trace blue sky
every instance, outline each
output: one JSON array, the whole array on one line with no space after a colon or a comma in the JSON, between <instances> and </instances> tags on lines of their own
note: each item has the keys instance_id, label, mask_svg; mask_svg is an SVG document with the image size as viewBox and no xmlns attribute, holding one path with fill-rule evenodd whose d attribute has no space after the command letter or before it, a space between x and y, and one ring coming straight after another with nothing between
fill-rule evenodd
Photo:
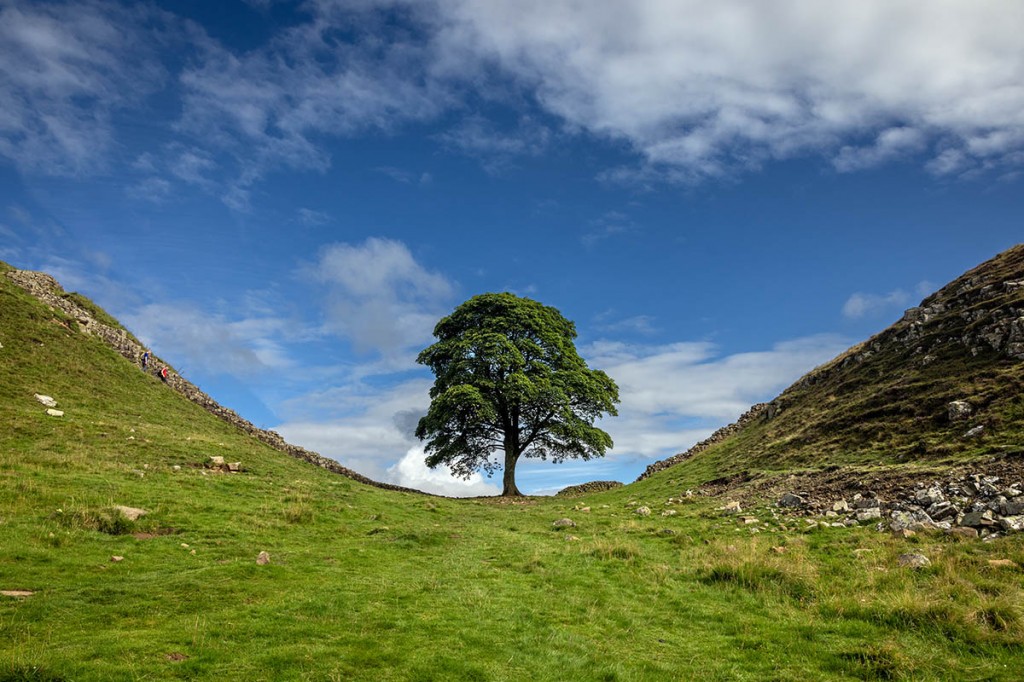
<instances>
[{"instance_id":1,"label":"blue sky","mask_svg":"<svg viewBox=\"0 0 1024 682\"><path fill-rule=\"evenodd\" d=\"M377 479L453 494L496 492L493 479L460 480L425 468L411 427L427 405L431 375L413 361L438 319L475 293L508 290L555 306L577 324L582 355L621 385L621 415L603 423L617 444L605 459L584 463L521 463L518 485L536 493L594 479L632 480L648 463L683 450L848 346L884 328L934 289L1022 239L1024 198L1024 4L992 0L775 0L629 0L349 0L117 3L0 1L0 258L18 267L46 270L103 305L204 390L257 423Z\"/></svg>"}]
</instances>

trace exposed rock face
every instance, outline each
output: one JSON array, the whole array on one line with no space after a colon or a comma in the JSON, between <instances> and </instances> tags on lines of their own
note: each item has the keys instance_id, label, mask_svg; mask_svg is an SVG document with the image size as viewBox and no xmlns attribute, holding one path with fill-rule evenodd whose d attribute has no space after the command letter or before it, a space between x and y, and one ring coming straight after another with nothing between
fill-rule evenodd
<instances>
[{"instance_id":1,"label":"exposed rock face","mask_svg":"<svg viewBox=\"0 0 1024 682\"><path fill-rule=\"evenodd\" d=\"M39 272L15 270L6 273L7 277L44 303L63 312L67 316L77 321L81 332L100 338L129 361L139 365L143 354L148 350L141 345L125 330L112 327L96 320L91 312L72 300L63 296L64 290L52 276ZM166 380L167 385L213 414L267 445L293 457L375 487L406 492L426 494L416 490L374 481L322 455L288 443L276 432L258 428L231 410L220 405L190 382L175 373L171 373ZM153 354L149 363L150 367L170 366Z\"/></svg>"}]
</instances>

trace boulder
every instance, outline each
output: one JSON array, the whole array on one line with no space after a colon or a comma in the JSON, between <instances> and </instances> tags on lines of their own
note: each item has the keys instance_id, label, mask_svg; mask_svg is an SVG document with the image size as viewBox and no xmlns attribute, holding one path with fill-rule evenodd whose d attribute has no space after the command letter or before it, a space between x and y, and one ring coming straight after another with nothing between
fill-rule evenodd
<instances>
[{"instance_id":1,"label":"boulder","mask_svg":"<svg viewBox=\"0 0 1024 682\"><path fill-rule=\"evenodd\" d=\"M961 539L977 539L979 535L978 531L974 528L959 526L955 526L945 532L949 535Z\"/></svg>"},{"instance_id":2,"label":"boulder","mask_svg":"<svg viewBox=\"0 0 1024 682\"><path fill-rule=\"evenodd\" d=\"M118 512L130 521L135 521L148 513L146 510L122 505L117 505L113 509Z\"/></svg>"},{"instance_id":3,"label":"boulder","mask_svg":"<svg viewBox=\"0 0 1024 682\"><path fill-rule=\"evenodd\" d=\"M57 406L56 400L50 396L41 394L34 394L35 399L43 405L52 408Z\"/></svg>"},{"instance_id":4,"label":"boulder","mask_svg":"<svg viewBox=\"0 0 1024 682\"><path fill-rule=\"evenodd\" d=\"M1017 516L1007 516L998 518L998 523L1004 532L1017 532L1024 531L1024 516L1019 515Z\"/></svg>"},{"instance_id":5,"label":"boulder","mask_svg":"<svg viewBox=\"0 0 1024 682\"><path fill-rule=\"evenodd\" d=\"M236 472L236 473L241 471L241 462L234 462L226 464L228 472Z\"/></svg>"},{"instance_id":6,"label":"boulder","mask_svg":"<svg viewBox=\"0 0 1024 682\"><path fill-rule=\"evenodd\" d=\"M862 509L855 514L856 522L864 522L874 520L881 518L881 510L877 507L868 508Z\"/></svg>"},{"instance_id":7,"label":"boulder","mask_svg":"<svg viewBox=\"0 0 1024 682\"><path fill-rule=\"evenodd\" d=\"M965 438L974 438L979 437L983 434L984 430L984 425L980 425L972 428L963 434Z\"/></svg>"},{"instance_id":8,"label":"boulder","mask_svg":"<svg viewBox=\"0 0 1024 682\"><path fill-rule=\"evenodd\" d=\"M552 525L553 528L561 528L576 527L576 523L572 520L568 518L560 518L553 522Z\"/></svg>"},{"instance_id":9,"label":"boulder","mask_svg":"<svg viewBox=\"0 0 1024 682\"><path fill-rule=\"evenodd\" d=\"M646 506L640 506L634 510L634 514L641 516L651 516L651 509Z\"/></svg>"},{"instance_id":10,"label":"boulder","mask_svg":"<svg viewBox=\"0 0 1024 682\"><path fill-rule=\"evenodd\" d=\"M951 401L947 406L949 421L958 421L966 419L973 413L973 407L967 401L961 400Z\"/></svg>"},{"instance_id":11,"label":"boulder","mask_svg":"<svg viewBox=\"0 0 1024 682\"><path fill-rule=\"evenodd\" d=\"M846 500L842 499L832 504L832 511L837 513L841 513L848 512L850 508Z\"/></svg>"},{"instance_id":12,"label":"boulder","mask_svg":"<svg viewBox=\"0 0 1024 682\"><path fill-rule=\"evenodd\" d=\"M906 553L899 556L898 561L900 566L915 569L925 568L931 564L930 560L924 555L916 553Z\"/></svg>"},{"instance_id":13,"label":"boulder","mask_svg":"<svg viewBox=\"0 0 1024 682\"><path fill-rule=\"evenodd\" d=\"M63 411L51 408L46 410L46 414L53 417L61 417L65 414Z\"/></svg>"},{"instance_id":14,"label":"boulder","mask_svg":"<svg viewBox=\"0 0 1024 682\"><path fill-rule=\"evenodd\" d=\"M778 506L791 508L802 507L806 504L806 500L801 496L791 492L787 492L782 496L778 502Z\"/></svg>"},{"instance_id":15,"label":"boulder","mask_svg":"<svg viewBox=\"0 0 1024 682\"><path fill-rule=\"evenodd\" d=\"M974 511L966 513L960 521L960 525L975 528L980 528L994 526L996 522L991 511L987 509L983 511Z\"/></svg>"},{"instance_id":16,"label":"boulder","mask_svg":"<svg viewBox=\"0 0 1024 682\"><path fill-rule=\"evenodd\" d=\"M727 514L739 514L742 510L740 503L737 501L729 501L725 506L720 509Z\"/></svg>"},{"instance_id":17,"label":"boulder","mask_svg":"<svg viewBox=\"0 0 1024 682\"><path fill-rule=\"evenodd\" d=\"M881 504L881 500L876 497L861 497L854 500L854 508L859 509L863 509L880 508Z\"/></svg>"}]
</instances>

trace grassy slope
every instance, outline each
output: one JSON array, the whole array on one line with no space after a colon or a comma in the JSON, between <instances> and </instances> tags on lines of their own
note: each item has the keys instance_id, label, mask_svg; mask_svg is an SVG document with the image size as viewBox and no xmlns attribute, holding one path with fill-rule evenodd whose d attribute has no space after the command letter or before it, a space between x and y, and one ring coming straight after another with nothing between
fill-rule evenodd
<instances>
[{"instance_id":1,"label":"grassy slope","mask_svg":"<svg viewBox=\"0 0 1024 682\"><path fill-rule=\"evenodd\" d=\"M668 498L680 495L687 482L664 474L633 486L575 500L543 499L520 505L438 499L373 489L286 457L245 437L173 393L0 277L0 549L0 589L34 590L28 599L0 598L0 680L243 679L489 680L808 679L1017 679L1024 641L1021 572L987 567L986 559L1008 557L1024 564L1024 545L1016 538L989 544L958 544L937 536L916 539L915 548L933 557L933 567L917 573L896 568L895 558L907 545L867 529L796 532L773 523L757 536L718 514L709 499L676 505L678 516L660 517ZM213 453L244 462L243 475L203 475L200 465ZM119 521L108 510L116 503L142 507L151 512L134 525ZM575 542L550 529L552 520L567 515L579 522ZM31 395L52 394L67 415L51 419ZM655 513L645 518L633 515L631 503L649 504ZM271 565L255 565L259 550L271 552ZM122 531L146 531L156 536L142 541Z\"/></svg>"},{"instance_id":2,"label":"grassy slope","mask_svg":"<svg viewBox=\"0 0 1024 682\"><path fill-rule=\"evenodd\" d=\"M1012 307L1024 308L1024 288L965 306L962 298L925 327L923 335L908 344L898 339L908 328L904 320L869 341L855 347L809 374L813 381L799 381L777 398L783 409L771 420L759 419L721 443L692 458L670 476L698 481L742 473L758 475L834 465L871 467L906 464L911 466L930 467L1024 450L1024 363L988 349L974 356L960 342L953 342L979 323L963 321L961 314L975 307L987 311ZM926 300L924 304L957 299L956 292L968 299L989 283L1001 289L1002 282L1024 278L1024 246L1017 246L968 273ZM946 405L953 400L968 400L976 412L967 422L949 422ZM966 439L963 435L968 427L983 423L987 430L982 438ZM928 365L921 361L926 354L934 358Z\"/></svg>"}]
</instances>

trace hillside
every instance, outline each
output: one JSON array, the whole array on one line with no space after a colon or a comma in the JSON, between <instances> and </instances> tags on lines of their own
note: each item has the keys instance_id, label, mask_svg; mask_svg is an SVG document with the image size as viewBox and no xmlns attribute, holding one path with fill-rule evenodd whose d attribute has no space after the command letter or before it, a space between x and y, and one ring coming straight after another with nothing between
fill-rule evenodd
<instances>
[{"instance_id":1,"label":"hillside","mask_svg":"<svg viewBox=\"0 0 1024 682\"><path fill-rule=\"evenodd\" d=\"M41 301L14 283L0 263L0 506L0 680L594 680L1017 679L1024 643L1023 533L990 542L968 542L941 533L900 539L867 525L840 529L791 519L771 505L754 506L742 517L722 513L723 499L690 494L666 472L637 484L565 499L451 500L372 486L270 445L240 422L218 415L141 369L132 353L118 351L99 333L82 333L83 319ZM132 335L81 295L66 294L124 341ZM930 566L911 569L906 556L927 556ZM52 396L57 406L46 407L35 394ZM230 472L211 457L241 465Z\"/></svg>"},{"instance_id":2,"label":"hillside","mask_svg":"<svg viewBox=\"0 0 1024 682\"><path fill-rule=\"evenodd\" d=\"M801 378L773 401L755 406L738 421L689 451L650 466L640 480L683 462L706 478L741 476L843 465L862 467L901 464L940 467L993 458L1014 462L1024 454L1024 245L1018 245L969 271L911 309L894 325Z\"/></svg>"}]
</instances>

